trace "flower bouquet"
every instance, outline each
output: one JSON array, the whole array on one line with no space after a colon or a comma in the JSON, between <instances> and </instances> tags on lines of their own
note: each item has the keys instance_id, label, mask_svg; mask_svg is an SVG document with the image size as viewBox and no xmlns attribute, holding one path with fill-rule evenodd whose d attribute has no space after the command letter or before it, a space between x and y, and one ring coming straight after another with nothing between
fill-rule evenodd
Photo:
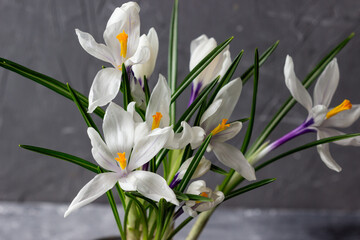
<instances>
[{"instance_id":1,"label":"flower bouquet","mask_svg":"<svg viewBox=\"0 0 360 240\"><path fill-rule=\"evenodd\" d=\"M170 27L168 70L167 80L161 73L158 77L152 76L158 55L159 42L156 30L152 27L147 34L140 35L139 5L134 2L128 2L115 9L108 21L103 34L104 44L96 42L90 34L77 29L75 31L82 48L91 55L107 63L95 76L88 97L75 90L71 86L6 59L0 57L0 66L36 82L71 100L75 103L87 126L87 131L92 147L91 152L94 160L86 160L70 154L29 145L19 145L25 149L47 155L76 164L94 173L94 177L81 189L64 214L65 217L106 194L122 239L171 239L186 225L194 220L194 224L186 239L197 239L214 211L221 203L247 192L273 182L275 178L256 180L256 171L288 155L316 146L321 160L331 169L340 172L341 168L329 153L329 142L341 145L360 146L360 134L346 134L336 129L350 127L360 116L360 107L346 99L340 104L331 105L331 101L339 82L339 69L335 55L351 40L353 33L321 60L302 82L296 77L293 58L286 56L284 71L285 83L292 96L281 107L257 138L251 142L256 109L259 69L277 48L279 41L275 43L259 56L257 48L254 55L254 64L239 77L233 76L243 56L242 50L232 59L229 48L232 37L218 45L215 39L202 35L192 41L190 45L190 72L182 81L177 81L177 45L178 1L175 0ZM296 103L300 103L307 111L298 127L271 143L267 138ZM243 87L251 78L253 82L251 111L241 119L230 120L240 96ZM266 160L269 153L291 140L306 133L316 133L316 141L310 142ZM215 189L209 188L204 180L198 180L210 170L224 177ZM186 110L181 113L176 111L177 98L189 87L191 92ZM238 135L244 124L246 126L245 135L240 148L226 142ZM120 218L114 192L118 195L125 214L123 219ZM214 154L221 164L214 163L205 158L205 152ZM317 78L312 99L307 89ZM114 99L119 94L123 96L122 106L118 105ZM98 117L103 121L100 129L95 123L92 117ZM157 81L151 92L148 81Z\"/></svg>"}]
</instances>

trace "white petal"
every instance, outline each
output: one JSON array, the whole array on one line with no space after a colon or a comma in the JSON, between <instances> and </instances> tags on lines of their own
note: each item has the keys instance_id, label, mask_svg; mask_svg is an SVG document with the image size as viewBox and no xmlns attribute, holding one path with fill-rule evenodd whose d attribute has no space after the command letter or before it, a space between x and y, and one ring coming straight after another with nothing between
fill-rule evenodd
<instances>
[{"instance_id":1,"label":"white petal","mask_svg":"<svg viewBox=\"0 0 360 240\"><path fill-rule=\"evenodd\" d=\"M150 134L144 137L138 141L135 141L135 145L133 149L129 165L128 166L129 171L133 170L143 165L152 159L164 146L169 137L170 131L172 131L172 127L168 127L164 128L159 128L152 130Z\"/></svg>"},{"instance_id":2,"label":"white petal","mask_svg":"<svg viewBox=\"0 0 360 240\"><path fill-rule=\"evenodd\" d=\"M135 109L135 104L137 103L133 102L130 102L127 107L127 112L129 112L132 116L135 123L139 123L144 121L142 119L141 117L137 112Z\"/></svg>"},{"instance_id":3,"label":"white petal","mask_svg":"<svg viewBox=\"0 0 360 240\"><path fill-rule=\"evenodd\" d=\"M161 127L160 128L169 126L170 120L169 113L169 109L171 98L171 91L164 76L160 74L159 73L159 78L157 83L153 90L149 100L148 106L146 112L146 116L145 118L148 125L151 128L153 120L152 116L156 114L156 112L161 112L162 116L159 127Z\"/></svg>"},{"instance_id":4,"label":"white petal","mask_svg":"<svg viewBox=\"0 0 360 240\"><path fill-rule=\"evenodd\" d=\"M128 34L128 38L127 51L126 58L133 56L139 44L140 28L140 20L139 13L140 9L138 5L133 2L123 4L120 8L115 9L108 22L105 30L103 36L106 44L111 50L116 61L116 65L120 65L127 59L123 59L120 54L121 50L120 44L116 36L122 32L125 31L126 34Z\"/></svg>"},{"instance_id":5,"label":"white petal","mask_svg":"<svg viewBox=\"0 0 360 240\"><path fill-rule=\"evenodd\" d=\"M126 61L125 65L127 66L131 65L140 64L147 62L149 60L151 52L150 51L150 44L146 36L147 35L142 35L140 38L138 46L136 49L136 50L133 55L129 55L127 56L132 56Z\"/></svg>"},{"instance_id":6,"label":"white petal","mask_svg":"<svg viewBox=\"0 0 360 240\"><path fill-rule=\"evenodd\" d=\"M121 153L126 152L126 158L128 158L134 143L134 134L135 128L133 118L130 113L126 112L123 108L112 102L106 110L103 122L103 126L104 136L107 145L112 153L117 157L117 153Z\"/></svg>"},{"instance_id":7,"label":"white petal","mask_svg":"<svg viewBox=\"0 0 360 240\"><path fill-rule=\"evenodd\" d=\"M220 90L217 94L214 100L214 104L215 102L220 99L222 100L221 104L215 112L215 113L210 116L205 111L204 115L208 118L205 121L203 116L200 122L202 122L201 127L203 127L206 133L210 132L222 122L222 119L229 119L237 103L241 93L242 87L242 82L240 78L236 78L227 84L222 88ZM214 110L209 110L212 111Z\"/></svg>"},{"instance_id":8,"label":"white petal","mask_svg":"<svg viewBox=\"0 0 360 240\"><path fill-rule=\"evenodd\" d=\"M327 143L325 144L317 145L317 150L320 156L322 161L331 169L335 171L340 172L342 169L335 161L332 157L329 150L329 144ZM325 137L323 133L320 131L318 131L318 134L317 139L321 139Z\"/></svg>"},{"instance_id":9,"label":"white petal","mask_svg":"<svg viewBox=\"0 0 360 240\"><path fill-rule=\"evenodd\" d=\"M212 143L214 153L217 157L220 162L229 167L232 168L245 178L250 181L256 180L255 172L254 169L243 155L240 150L226 143L217 142L213 142L215 143Z\"/></svg>"},{"instance_id":10,"label":"white petal","mask_svg":"<svg viewBox=\"0 0 360 240\"><path fill-rule=\"evenodd\" d=\"M221 69L219 73L219 74L222 78L230 66L231 64L231 55L229 50L225 50L228 48L224 49L223 53L219 53L220 57L219 63L221 64Z\"/></svg>"},{"instance_id":11,"label":"white petal","mask_svg":"<svg viewBox=\"0 0 360 240\"><path fill-rule=\"evenodd\" d=\"M115 172L119 170L119 168L115 162L114 156L113 155L107 146L101 138L99 134L95 129L90 127L87 131L89 137L91 141L92 149L92 154L96 162L103 168Z\"/></svg>"},{"instance_id":12,"label":"white petal","mask_svg":"<svg viewBox=\"0 0 360 240\"><path fill-rule=\"evenodd\" d=\"M180 123L183 129L182 132L173 134L170 140L170 137L167 143L166 142L165 148L170 149L181 149L185 147L190 143L194 150L194 148L200 146L205 136L205 131L200 127L192 127L186 122L184 121Z\"/></svg>"},{"instance_id":13,"label":"white petal","mask_svg":"<svg viewBox=\"0 0 360 240\"><path fill-rule=\"evenodd\" d=\"M204 157L202 157L191 179L199 178L200 177L207 173L210 170L211 166L211 162ZM187 170L191 163L193 159L193 157L187 159L181 166L178 171L178 179L182 179Z\"/></svg>"},{"instance_id":14,"label":"white petal","mask_svg":"<svg viewBox=\"0 0 360 240\"><path fill-rule=\"evenodd\" d=\"M81 189L70 205L68 209L65 213L64 217L67 217L71 212L92 202L112 188L114 186L118 179L118 174L116 173L103 173L97 175Z\"/></svg>"},{"instance_id":15,"label":"white petal","mask_svg":"<svg viewBox=\"0 0 360 240\"><path fill-rule=\"evenodd\" d=\"M134 179L137 191L146 197L158 202L162 198L169 202L173 203L173 204L178 206L179 204L173 191L167 184L164 178L157 174L151 172L145 171L136 171L129 173L130 179Z\"/></svg>"},{"instance_id":16,"label":"white petal","mask_svg":"<svg viewBox=\"0 0 360 240\"><path fill-rule=\"evenodd\" d=\"M339 145L348 146L360 146L360 136L356 136L358 137L354 137L341 140L337 141L332 142ZM319 131L321 131L322 138L326 138L336 136L344 135L345 133L334 129L328 128L319 128Z\"/></svg>"},{"instance_id":17,"label":"white petal","mask_svg":"<svg viewBox=\"0 0 360 240\"><path fill-rule=\"evenodd\" d=\"M107 104L114 99L119 91L121 80L121 71L113 68L106 68L100 70L96 75L90 90L89 97L89 101L88 112L91 113L99 106L103 106Z\"/></svg>"},{"instance_id":18,"label":"white petal","mask_svg":"<svg viewBox=\"0 0 360 240\"><path fill-rule=\"evenodd\" d=\"M144 110L146 106L145 93L142 86L139 81L134 79L134 77L132 77L130 81L130 87L131 95L136 103L138 107ZM133 67L138 66L136 65L132 67L135 68Z\"/></svg>"},{"instance_id":19,"label":"white petal","mask_svg":"<svg viewBox=\"0 0 360 240\"><path fill-rule=\"evenodd\" d=\"M203 180L198 180L193 182L191 182L186 191L187 194L191 194L198 195L202 193L202 189L205 188L206 188L206 182Z\"/></svg>"},{"instance_id":20,"label":"white petal","mask_svg":"<svg viewBox=\"0 0 360 240\"><path fill-rule=\"evenodd\" d=\"M328 111L327 107L323 105L315 105L311 110L309 114L309 118L313 118L314 121L313 126L317 126L315 127L322 125L326 118L326 115Z\"/></svg>"},{"instance_id":21,"label":"white petal","mask_svg":"<svg viewBox=\"0 0 360 240\"><path fill-rule=\"evenodd\" d=\"M95 57L106 62L108 62L115 65L115 61L110 50L109 51L108 47L103 44L101 44L97 43L94 39L89 33L83 32L78 29L74 29L78 37L80 44L86 52Z\"/></svg>"},{"instance_id":22,"label":"white petal","mask_svg":"<svg viewBox=\"0 0 360 240\"><path fill-rule=\"evenodd\" d=\"M231 126L213 136L212 141L224 142L231 139L237 135L240 131L242 127L242 123L240 122L234 122L229 125Z\"/></svg>"},{"instance_id":23,"label":"white petal","mask_svg":"<svg viewBox=\"0 0 360 240\"><path fill-rule=\"evenodd\" d=\"M314 89L314 105L324 105L327 107L329 107L332 98L337 88L339 81L339 70L336 58L334 58L327 66L318 79Z\"/></svg>"},{"instance_id":24,"label":"white petal","mask_svg":"<svg viewBox=\"0 0 360 240\"><path fill-rule=\"evenodd\" d=\"M200 125L203 126L203 123L210 117L217 112L218 108L222 105L222 99L217 99L219 100L213 101L213 102L206 110L203 114L201 119L200 121Z\"/></svg>"},{"instance_id":25,"label":"white petal","mask_svg":"<svg viewBox=\"0 0 360 240\"><path fill-rule=\"evenodd\" d=\"M292 58L288 55L287 55L285 64L284 69L284 73L286 86L287 86L295 100L301 104L303 106L310 112L310 111L312 107L312 100L309 94L305 88L296 76L294 70L294 64Z\"/></svg>"},{"instance_id":26,"label":"white petal","mask_svg":"<svg viewBox=\"0 0 360 240\"><path fill-rule=\"evenodd\" d=\"M185 205L182 207L182 208L185 213L194 218L195 217L198 215L197 212L192 209L192 208Z\"/></svg>"},{"instance_id":27,"label":"white petal","mask_svg":"<svg viewBox=\"0 0 360 240\"><path fill-rule=\"evenodd\" d=\"M158 53L159 43L158 36L154 28L151 28L149 31L147 36L149 44L150 52L150 57L148 61L142 64L140 64L134 65L132 69L136 78L138 79L142 79L143 80L145 75L146 76L148 80L149 79L154 70L157 57Z\"/></svg>"},{"instance_id":28,"label":"white petal","mask_svg":"<svg viewBox=\"0 0 360 240\"><path fill-rule=\"evenodd\" d=\"M210 38L210 39L205 35L203 34L197 38L192 41L190 47L190 62L189 67L190 71L208 54L217 46L216 40L214 38Z\"/></svg>"},{"instance_id":29,"label":"white petal","mask_svg":"<svg viewBox=\"0 0 360 240\"><path fill-rule=\"evenodd\" d=\"M360 115L360 105L357 104L355 105L356 104L352 105L352 109L343 111L328 119L323 122L322 126L327 127L346 128L351 126L355 121L359 119Z\"/></svg>"}]
</instances>

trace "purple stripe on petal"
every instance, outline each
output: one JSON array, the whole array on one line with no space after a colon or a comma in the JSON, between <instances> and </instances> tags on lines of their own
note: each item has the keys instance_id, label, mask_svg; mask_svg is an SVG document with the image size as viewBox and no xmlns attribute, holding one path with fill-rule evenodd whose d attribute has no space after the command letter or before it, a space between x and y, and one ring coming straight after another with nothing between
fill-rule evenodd
<instances>
[{"instance_id":1,"label":"purple stripe on petal","mask_svg":"<svg viewBox=\"0 0 360 240\"><path fill-rule=\"evenodd\" d=\"M182 179L179 179L179 172L177 172L174 177L172 181L169 186L172 190L173 189L180 183Z\"/></svg>"},{"instance_id":2,"label":"purple stripe on petal","mask_svg":"<svg viewBox=\"0 0 360 240\"><path fill-rule=\"evenodd\" d=\"M201 82L200 84L199 82L194 90L194 84L192 84L191 90L191 94L189 102L188 107L192 104L200 92L200 90L202 86Z\"/></svg>"}]
</instances>

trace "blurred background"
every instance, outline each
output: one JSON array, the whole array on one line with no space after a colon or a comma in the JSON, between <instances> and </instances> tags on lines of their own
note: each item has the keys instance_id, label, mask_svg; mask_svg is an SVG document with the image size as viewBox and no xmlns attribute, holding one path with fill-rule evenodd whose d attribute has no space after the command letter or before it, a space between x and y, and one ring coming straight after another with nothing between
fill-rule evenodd
<instances>
[{"instance_id":1,"label":"blurred background","mask_svg":"<svg viewBox=\"0 0 360 240\"><path fill-rule=\"evenodd\" d=\"M235 76L239 76L252 64L255 47L261 53L279 39L280 43L275 52L261 68L256 119L252 141L258 135L282 104L290 95L284 83L283 68L286 54L292 55L295 63L295 71L302 80L327 53L350 34L360 30L360 2L355 0L340 1L332 0L271 1L205 0L181 1L179 7L178 80L183 79L189 71L190 41L204 33L220 42L231 36L235 37L230 46L233 58L244 48L245 52ZM66 162L19 149L18 144L34 145L65 152L92 161L90 142L86 133L86 126L74 103L44 87L7 70L0 69L0 200L8 202L59 202L68 204L82 187L93 177L92 173ZM102 35L107 21L115 7L121 6L124 1L48 1L42 0L24 1L0 0L0 56L52 77L65 83L69 82L71 86L87 96L94 77L104 63L87 54L81 47L75 34L75 28L91 33L98 42L103 42ZM360 148L342 147L331 144L331 153L344 170L339 173L333 172L324 165L315 148L294 154L271 165L257 174L258 179L277 178L274 183L231 200L224 205L248 208L332 209L352 211L360 209L360 167ZM147 33L150 27L156 28L160 41L160 46L156 69L150 80L150 88L155 85L159 72L167 76L167 61L169 26L172 5L172 1L137 1L141 7L141 33ZM341 80L331 105L338 105L345 97L356 104L360 102L359 90L360 86L360 37L356 35L338 56ZM269 138L274 140L296 127L306 118L308 112L300 106L295 106ZM232 117L237 119L249 116L252 92L252 79L244 87L239 103ZM281 147L269 157L314 140L316 134L309 134ZM178 116L182 113L187 105L190 89L179 99ZM210 172L206 177L212 187L221 181L222 177ZM244 131L232 141L235 146L241 146ZM360 128L357 122L347 132L359 132ZM217 163L215 156L209 153L207 157ZM99 202L107 202L105 195ZM114 101L121 103L121 96ZM99 125L99 119L94 117Z\"/></svg>"}]
</instances>

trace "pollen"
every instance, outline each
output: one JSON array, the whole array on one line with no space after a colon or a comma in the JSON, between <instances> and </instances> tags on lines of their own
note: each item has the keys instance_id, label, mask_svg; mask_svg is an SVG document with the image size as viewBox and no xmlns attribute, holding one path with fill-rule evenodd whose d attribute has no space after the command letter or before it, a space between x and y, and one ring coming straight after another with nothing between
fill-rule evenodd
<instances>
[{"instance_id":1,"label":"pollen","mask_svg":"<svg viewBox=\"0 0 360 240\"><path fill-rule=\"evenodd\" d=\"M326 114L326 119L328 119L339 113L343 111L348 110L352 108L352 105L350 101L346 99L342 102L342 103L331 110Z\"/></svg>"},{"instance_id":2,"label":"pollen","mask_svg":"<svg viewBox=\"0 0 360 240\"><path fill-rule=\"evenodd\" d=\"M120 55L124 58L126 58L127 50L128 34L127 35L123 29L123 32L117 35L116 37L119 41L121 46L121 51Z\"/></svg>"},{"instance_id":3,"label":"pollen","mask_svg":"<svg viewBox=\"0 0 360 240\"><path fill-rule=\"evenodd\" d=\"M161 113L160 112L156 112L156 114L152 116L153 118L152 126L152 130L153 130L159 127L162 116L163 117Z\"/></svg>"},{"instance_id":4,"label":"pollen","mask_svg":"<svg viewBox=\"0 0 360 240\"><path fill-rule=\"evenodd\" d=\"M216 128L213 129L211 133L213 134L211 135L214 135L224 130L229 127L230 127L230 124L226 124L226 123L228 119L222 119L221 125L220 123Z\"/></svg>"},{"instance_id":5,"label":"pollen","mask_svg":"<svg viewBox=\"0 0 360 240\"><path fill-rule=\"evenodd\" d=\"M125 153L125 152L121 153L117 153L118 155L118 157L114 159L117 161L118 162L119 162L121 169L125 169L127 164L126 162Z\"/></svg>"},{"instance_id":6,"label":"pollen","mask_svg":"<svg viewBox=\"0 0 360 240\"><path fill-rule=\"evenodd\" d=\"M205 197L209 198L207 197L209 197L207 193L206 192L202 192L200 195L200 196ZM202 201L196 201L196 203L200 203Z\"/></svg>"}]
</instances>

